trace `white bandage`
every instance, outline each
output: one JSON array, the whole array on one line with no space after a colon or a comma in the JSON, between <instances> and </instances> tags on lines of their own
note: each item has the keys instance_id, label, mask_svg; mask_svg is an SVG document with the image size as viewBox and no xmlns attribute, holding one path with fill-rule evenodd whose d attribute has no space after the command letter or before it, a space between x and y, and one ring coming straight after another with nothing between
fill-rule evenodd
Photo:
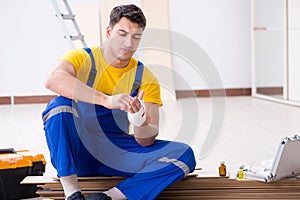
<instances>
[{"instance_id":1,"label":"white bandage","mask_svg":"<svg viewBox=\"0 0 300 200\"><path fill-rule=\"evenodd\" d=\"M145 121L146 120L145 105L143 101L139 99L141 106L141 107L138 112L134 113L132 113L128 112L127 114L129 122L134 126L141 126Z\"/></svg>"}]
</instances>

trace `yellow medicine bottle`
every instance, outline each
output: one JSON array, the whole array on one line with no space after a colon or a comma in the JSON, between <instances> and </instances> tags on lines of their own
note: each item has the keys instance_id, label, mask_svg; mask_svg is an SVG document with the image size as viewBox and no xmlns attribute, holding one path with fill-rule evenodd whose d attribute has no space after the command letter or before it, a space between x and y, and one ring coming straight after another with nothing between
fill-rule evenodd
<instances>
[{"instance_id":1,"label":"yellow medicine bottle","mask_svg":"<svg viewBox=\"0 0 300 200\"><path fill-rule=\"evenodd\" d=\"M226 169L225 162L223 161L220 162L219 171L219 175L222 176L226 176Z\"/></svg>"},{"instance_id":2,"label":"yellow medicine bottle","mask_svg":"<svg viewBox=\"0 0 300 200\"><path fill-rule=\"evenodd\" d=\"M240 167L238 171L238 176L237 174L238 179L244 179L245 178L244 169L243 171L244 166L243 165L241 166Z\"/></svg>"}]
</instances>

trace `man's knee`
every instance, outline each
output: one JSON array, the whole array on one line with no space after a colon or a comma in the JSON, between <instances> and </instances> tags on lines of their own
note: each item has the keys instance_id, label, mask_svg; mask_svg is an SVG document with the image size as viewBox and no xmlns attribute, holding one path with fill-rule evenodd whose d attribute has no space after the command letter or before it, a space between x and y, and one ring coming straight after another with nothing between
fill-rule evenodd
<instances>
[{"instance_id":1,"label":"man's knee","mask_svg":"<svg viewBox=\"0 0 300 200\"><path fill-rule=\"evenodd\" d=\"M49 102L47 106L47 108L51 108L49 109L61 106L72 106L72 100L68 98L62 96L58 96L56 97L49 101Z\"/></svg>"},{"instance_id":2,"label":"man's knee","mask_svg":"<svg viewBox=\"0 0 300 200\"><path fill-rule=\"evenodd\" d=\"M55 116L57 116L63 114L63 113L72 114L75 116L78 116L78 114L76 110L73 106L72 100L61 96L58 96L53 99L48 103L46 108L42 115L44 123L45 124L52 118Z\"/></svg>"},{"instance_id":3,"label":"man's knee","mask_svg":"<svg viewBox=\"0 0 300 200\"><path fill-rule=\"evenodd\" d=\"M196 163L195 156L193 150L190 146L189 147L188 145L187 154L189 158L187 162L187 164L189 167L191 172L194 171L195 167L196 167Z\"/></svg>"},{"instance_id":4,"label":"man's knee","mask_svg":"<svg viewBox=\"0 0 300 200\"><path fill-rule=\"evenodd\" d=\"M180 159L183 162L189 167L190 171L190 172L194 171L194 170L196 166L196 162L193 149L188 145L184 143L180 143L180 145L184 152L183 153Z\"/></svg>"}]
</instances>

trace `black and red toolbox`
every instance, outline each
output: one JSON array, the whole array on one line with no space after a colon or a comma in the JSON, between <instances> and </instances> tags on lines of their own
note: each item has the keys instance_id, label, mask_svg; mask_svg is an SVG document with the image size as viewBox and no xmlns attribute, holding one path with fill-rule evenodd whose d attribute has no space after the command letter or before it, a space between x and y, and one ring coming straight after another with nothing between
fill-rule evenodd
<instances>
[{"instance_id":1,"label":"black and red toolbox","mask_svg":"<svg viewBox=\"0 0 300 200\"><path fill-rule=\"evenodd\" d=\"M24 185L20 184L23 179L27 176L40 176L44 175L46 162L43 154L34 154L27 150L15 151L12 147L7 149L0 149L0 200L13 200L20 199L37 197L36 193L37 189L38 189L36 185Z\"/></svg>"}]
</instances>

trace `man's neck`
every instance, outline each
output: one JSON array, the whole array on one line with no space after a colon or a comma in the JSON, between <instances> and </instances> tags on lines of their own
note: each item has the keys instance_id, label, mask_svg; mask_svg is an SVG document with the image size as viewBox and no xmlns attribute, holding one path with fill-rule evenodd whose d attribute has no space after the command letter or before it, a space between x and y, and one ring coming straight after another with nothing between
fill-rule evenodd
<instances>
[{"instance_id":1,"label":"man's neck","mask_svg":"<svg viewBox=\"0 0 300 200\"><path fill-rule=\"evenodd\" d=\"M113 55L110 50L106 47L105 46L101 48L101 51L104 59L107 63L113 67L118 68L123 68L127 66L130 60L126 61L121 60L113 56Z\"/></svg>"}]
</instances>

